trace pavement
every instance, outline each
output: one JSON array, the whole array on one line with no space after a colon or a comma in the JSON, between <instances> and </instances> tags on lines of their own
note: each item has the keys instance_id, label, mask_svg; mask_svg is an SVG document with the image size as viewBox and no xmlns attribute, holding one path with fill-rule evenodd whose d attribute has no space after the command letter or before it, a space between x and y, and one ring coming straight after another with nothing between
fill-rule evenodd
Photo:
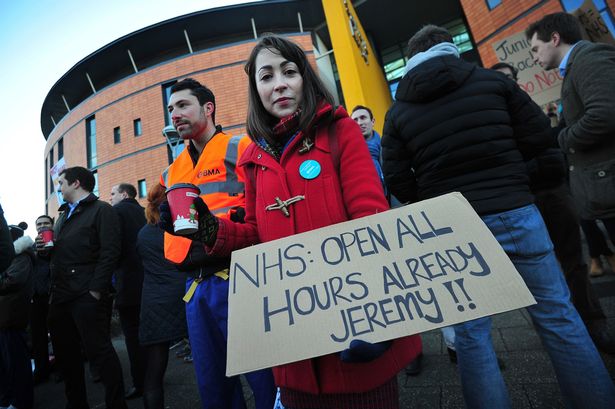
<instances>
[{"instance_id":1,"label":"pavement","mask_svg":"<svg viewBox=\"0 0 615 409\"><path fill-rule=\"evenodd\" d=\"M530 322L529 316L524 309L493 316L492 335L496 352L505 365L503 375L508 386L514 409L552 409L564 407L550 360ZM419 376L409 377L402 373L398 377L400 388L400 408L447 409L464 408L456 365L450 362L440 331L435 330L423 334L424 355L422 372ZM185 409L200 408L200 403L192 365L174 356L176 351L171 351L165 381L166 409ZM608 319L610 335L615 337L615 273L609 271L605 276L591 279ZM63 384L50 381L35 387L35 409L64 409L66 404L63 391ZM86 370L88 395L91 409L104 408L104 392L101 383L92 383ZM123 365L125 383L129 385L128 362L125 345L120 335L112 340ZM601 354L611 376L615 380L615 355ZM128 400L128 408L134 409L143 407L142 399ZM250 390L244 387L249 409L255 408Z\"/></svg>"}]
</instances>

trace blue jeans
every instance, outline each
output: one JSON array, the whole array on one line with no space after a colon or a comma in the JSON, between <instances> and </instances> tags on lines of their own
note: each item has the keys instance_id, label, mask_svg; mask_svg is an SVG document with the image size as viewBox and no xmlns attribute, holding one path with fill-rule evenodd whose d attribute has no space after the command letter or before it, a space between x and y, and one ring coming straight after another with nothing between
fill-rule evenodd
<instances>
[{"instance_id":1,"label":"blue jeans","mask_svg":"<svg viewBox=\"0 0 615 409\"><path fill-rule=\"evenodd\" d=\"M537 332L551 359L566 408L600 409L615 408L615 388L601 358L577 312L571 304L569 291L562 272L553 251L553 247L540 214L534 204L501 213L483 216L482 219L508 255L538 303L527 308ZM486 317L455 325L455 343L464 398L467 408L510 408L511 404L507 389L499 369L490 334L491 318Z\"/></svg>"}]
</instances>

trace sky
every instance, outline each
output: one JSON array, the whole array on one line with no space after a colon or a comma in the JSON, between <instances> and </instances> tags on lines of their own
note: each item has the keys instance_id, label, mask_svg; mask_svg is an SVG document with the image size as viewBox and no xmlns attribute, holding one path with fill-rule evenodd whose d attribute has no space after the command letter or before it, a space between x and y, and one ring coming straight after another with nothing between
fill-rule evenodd
<instances>
[{"instance_id":1,"label":"sky","mask_svg":"<svg viewBox=\"0 0 615 409\"><path fill-rule=\"evenodd\" d=\"M25 220L29 225L28 233L32 238L36 235L34 224L36 217L44 213L44 154L45 140L40 127L40 116L42 104L48 92L58 79L83 58L116 39L150 25L178 16L206 9L255 0L107 0L98 2L78 0L21 0L17 1L0 1L0 115L0 201L8 224L16 224Z\"/></svg>"}]
</instances>

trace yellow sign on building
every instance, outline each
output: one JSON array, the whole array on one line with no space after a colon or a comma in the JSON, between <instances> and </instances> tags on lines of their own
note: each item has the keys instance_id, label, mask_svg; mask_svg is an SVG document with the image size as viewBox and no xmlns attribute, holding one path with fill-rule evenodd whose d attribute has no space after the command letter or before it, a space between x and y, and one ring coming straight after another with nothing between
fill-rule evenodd
<instances>
[{"instance_id":1,"label":"yellow sign on building","mask_svg":"<svg viewBox=\"0 0 615 409\"><path fill-rule=\"evenodd\" d=\"M364 105L370 107L376 120L375 129L381 134L385 115L392 102L390 92L383 71L376 58L350 0L322 0L325 15L339 74L342 89L347 110L351 110L355 105Z\"/></svg>"}]
</instances>

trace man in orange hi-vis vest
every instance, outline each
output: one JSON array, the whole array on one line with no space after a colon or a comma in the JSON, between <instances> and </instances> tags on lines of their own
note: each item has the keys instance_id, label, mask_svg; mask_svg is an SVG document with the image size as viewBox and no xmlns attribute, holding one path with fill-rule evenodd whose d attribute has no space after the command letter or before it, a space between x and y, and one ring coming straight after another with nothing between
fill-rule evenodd
<instances>
[{"instance_id":1,"label":"man in orange hi-vis vest","mask_svg":"<svg viewBox=\"0 0 615 409\"><path fill-rule=\"evenodd\" d=\"M215 125L215 96L209 89L193 79L187 78L172 86L168 107L173 124L181 138L190 141L183 151L161 176L161 184L167 188L179 183L192 183L200 188L200 196L216 216L239 222L243 222L243 207L245 202L243 172L235 165L251 141L246 137L232 137L222 132L221 127ZM231 259L206 256L202 243L165 233L164 245L165 257L187 273L186 316L198 387L203 408L245 409L241 384L238 376L230 378L225 377L228 304L228 269ZM271 369L247 373L246 377L253 390L257 409L272 409L275 401L275 389ZM161 207L161 215L169 210L165 201ZM173 227L164 225L165 231Z\"/></svg>"}]
</instances>

